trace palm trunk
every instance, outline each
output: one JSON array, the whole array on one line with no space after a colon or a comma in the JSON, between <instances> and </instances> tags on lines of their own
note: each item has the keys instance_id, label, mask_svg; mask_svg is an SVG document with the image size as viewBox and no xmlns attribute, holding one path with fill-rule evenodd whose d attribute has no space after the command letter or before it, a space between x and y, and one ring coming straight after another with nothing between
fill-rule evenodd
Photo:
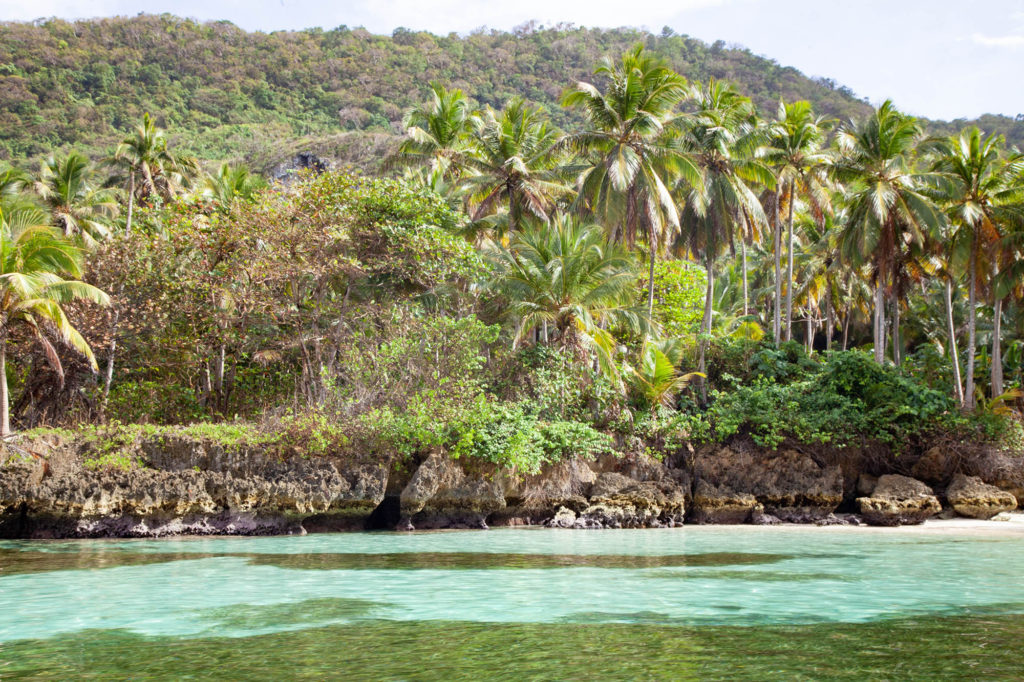
<instances>
[{"instance_id":1,"label":"palm trunk","mask_svg":"<svg viewBox=\"0 0 1024 682\"><path fill-rule=\"evenodd\" d=\"M779 201L779 196L776 192L776 200L773 242L774 240L774 268L775 280L773 330L775 342L777 346L781 341L781 307L782 303L781 292L781 224L778 207Z\"/></svg>"},{"instance_id":2,"label":"palm trunk","mask_svg":"<svg viewBox=\"0 0 1024 682\"><path fill-rule=\"evenodd\" d=\"M970 409L975 408L975 399L974 395L975 389L974 375L976 350L976 318L977 314L976 287L977 249L977 238L976 236L969 263L969 276L968 333L968 350L964 402L965 408Z\"/></svg>"},{"instance_id":3,"label":"palm trunk","mask_svg":"<svg viewBox=\"0 0 1024 682\"><path fill-rule=\"evenodd\" d=\"M702 337L700 341L699 362L699 372L706 375L706 356L707 336L710 336L712 325L712 313L714 289L713 262L713 256L709 253L706 259L706 274L707 280L704 317L702 323ZM701 394L703 403L707 401L707 385L706 378L701 378Z\"/></svg>"},{"instance_id":4,"label":"palm trunk","mask_svg":"<svg viewBox=\"0 0 1024 682\"><path fill-rule=\"evenodd\" d=\"M793 218L795 198L794 195L794 181L791 180L789 184L788 229L788 234L787 238L788 242L787 257L788 261L787 272L785 340L790 341L792 337L792 314L793 290L794 246Z\"/></svg>"},{"instance_id":5,"label":"palm trunk","mask_svg":"<svg viewBox=\"0 0 1024 682\"><path fill-rule=\"evenodd\" d=\"M653 230L649 229L649 269L648 292L647 310L649 319L653 320L654 287L656 252L656 242Z\"/></svg>"},{"instance_id":6,"label":"palm trunk","mask_svg":"<svg viewBox=\"0 0 1024 682\"><path fill-rule=\"evenodd\" d=\"M113 380L115 361L117 346L117 333L119 321L119 309L115 308L112 314L111 333L111 338L108 348L107 361L101 407L101 411L105 413Z\"/></svg>"},{"instance_id":7,"label":"palm trunk","mask_svg":"<svg viewBox=\"0 0 1024 682\"><path fill-rule=\"evenodd\" d=\"M135 189L135 181L134 172L130 172L130 187L126 227L126 235L131 233L134 199Z\"/></svg>"},{"instance_id":8,"label":"palm trunk","mask_svg":"<svg viewBox=\"0 0 1024 682\"><path fill-rule=\"evenodd\" d=\"M743 298L743 314L745 318L749 313L748 277L747 256L746 242L745 239L741 240L742 264L742 276Z\"/></svg>"},{"instance_id":9,"label":"palm trunk","mask_svg":"<svg viewBox=\"0 0 1024 682\"><path fill-rule=\"evenodd\" d=\"M832 305L832 295L831 288L830 286L826 292L826 351L831 351L832 339L834 333L834 309Z\"/></svg>"},{"instance_id":10,"label":"palm trunk","mask_svg":"<svg viewBox=\"0 0 1024 682\"><path fill-rule=\"evenodd\" d=\"M848 348L849 328L852 315L852 309L847 308L844 315L843 326L842 346L841 347L842 351L846 351Z\"/></svg>"},{"instance_id":11,"label":"palm trunk","mask_svg":"<svg viewBox=\"0 0 1024 682\"><path fill-rule=\"evenodd\" d=\"M876 285L874 300L874 353L876 362L880 364L884 362L885 330L884 295L882 283L879 281Z\"/></svg>"},{"instance_id":12,"label":"palm trunk","mask_svg":"<svg viewBox=\"0 0 1024 682\"><path fill-rule=\"evenodd\" d=\"M964 405L964 392L961 378L958 354L958 348L952 308L952 282L947 276L945 286L945 295L946 317L949 348L954 380L954 387L956 400L961 407Z\"/></svg>"},{"instance_id":13,"label":"palm trunk","mask_svg":"<svg viewBox=\"0 0 1024 682\"><path fill-rule=\"evenodd\" d=\"M893 312L892 343L893 358L894 362L897 367L901 366L901 353L900 322L900 313L899 298L894 296L893 303Z\"/></svg>"},{"instance_id":14,"label":"palm trunk","mask_svg":"<svg viewBox=\"0 0 1024 682\"><path fill-rule=\"evenodd\" d=\"M811 354L813 350L814 326L813 314L808 310L806 321L806 338L805 338L807 353Z\"/></svg>"},{"instance_id":15,"label":"palm trunk","mask_svg":"<svg viewBox=\"0 0 1024 682\"><path fill-rule=\"evenodd\" d=\"M6 333L0 333L0 438L6 438L11 435L9 404L9 391L6 373L6 344L7 342Z\"/></svg>"},{"instance_id":16,"label":"palm trunk","mask_svg":"<svg viewBox=\"0 0 1024 682\"><path fill-rule=\"evenodd\" d=\"M993 399L997 397L1003 393L1003 371L1001 353L1001 330L1002 300L997 298L994 302L993 309L993 327L991 359L991 395Z\"/></svg>"}]
</instances>

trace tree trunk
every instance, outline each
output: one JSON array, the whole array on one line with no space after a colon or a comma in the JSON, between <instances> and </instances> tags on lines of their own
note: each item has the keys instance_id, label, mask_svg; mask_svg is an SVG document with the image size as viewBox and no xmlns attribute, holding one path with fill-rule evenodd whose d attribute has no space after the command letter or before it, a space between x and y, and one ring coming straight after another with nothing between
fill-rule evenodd
<instances>
[{"instance_id":1,"label":"tree trunk","mask_svg":"<svg viewBox=\"0 0 1024 682\"><path fill-rule=\"evenodd\" d=\"M961 378L958 354L958 348L952 308L952 282L947 276L945 284L945 295L946 317L949 349L954 379L955 398L962 408L964 404L964 391Z\"/></svg>"},{"instance_id":2,"label":"tree trunk","mask_svg":"<svg viewBox=\"0 0 1024 682\"><path fill-rule=\"evenodd\" d=\"M997 298L994 302L993 307L993 325L992 340L991 363L991 395L993 399L997 397L1003 393L1003 371L1001 353L1001 330L1002 300Z\"/></svg>"},{"instance_id":3,"label":"tree trunk","mask_svg":"<svg viewBox=\"0 0 1024 682\"><path fill-rule=\"evenodd\" d=\"M808 310L806 321L806 336L805 340L807 353L811 354L813 350L814 328L814 323L813 316L810 310Z\"/></svg>"},{"instance_id":4,"label":"tree trunk","mask_svg":"<svg viewBox=\"0 0 1024 682\"><path fill-rule=\"evenodd\" d=\"M134 171L130 171L130 186L128 208L126 224L126 235L131 233L134 199L135 187L135 182Z\"/></svg>"},{"instance_id":5,"label":"tree trunk","mask_svg":"<svg viewBox=\"0 0 1024 682\"><path fill-rule=\"evenodd\" d=\"M779 194L776 192L776 199L773 242L774 240L774 263L775 285L774 298L773 327L774 339L777 346L782 340L781 333L781 307L782 303L781 292L781 223L779 215Z\"/></svg>"},{"instance_id":6,"label":"tree trunk","mask_svg":"<svg viewBox=\"0 0 1024 682\"><path fill-rule=\"evenodd\" d=\"M117 335L120 313L119 309L115 307L112 313L111 332L111 337L108 349L107 360L101 406L101 411L105 414L113 379L116 353L117 347Z\"/></svg>"},{"instance_id":7,"label":"tree trunk","mask_svg":"<svg viewBox=\"0 0 1024 682\"><path fill-rule=\"evenodd\" d=\"M791 180L789 184L788 227L788 252L786 303L785 334L785 340L790 341L792 337L792 313L793 291L794 247L793 218L795 198L794 193L794 181Z\"/></svg>"},{"instance_id":8,"label":"tree trunk","mask_svg":"<svg viewBox=\"0 0 1024 682\"><path fill-rule=\"evenodd\" d=\"M975 391L974 378L976 347L976 317L977 313L976 288L977 248L977 236L972 249L969 266L969 285L968 290L969 294L968 315L968 350L964 402L965 409L973 409L975 405Z\"/></svg>"},{"instance_id":9,"label":"tree trunk","mask_svg":"<svg viewBox=\"0 0 1024 682\"><path fill-rule=\"evenodd\" d=\"M656 242L653 230L649 228L649 268L648 295L647 310L649 319L653 320L654 288L655 267L656 255Z\"/></svg>"},{"instance_id":10,"label":"tree trunk","mask_svg":"<svg viewBox=\"0 0 1024 682\"><path fill-rule=\"evenodd\" d=\"M707 280L704 317L702 323L702 338L700 339L699 366L699 372L706 375L706 349L708 341L706 337L710 336L712 325L712 313L714 289L713 262L713 257L709 254L706 258L706 274ZM706 402L707 398L707 387L706 378L701 377L701 391L702 401Z\"/></svg>"},{"instance_id":11,"label":"tree trunk","mask_svg":"<svg viewBox=\"0 0 1024 682\"><path fill-rule=\"evenodd\" d=\"M896 366L901 366L901 355L900 320L900 307L898 297L894 296L893 301L893 310L892 343L893 359Z\"/></svg>"},{"instance_id":12,"label":"tree trunk","mask_svg":"<svg viewBox=\"0 0 1024 682\"><path fill-rule=\"evenodd\" d=\"M749 315L748 277L747 254L746 241L741 239L742 263L742 276L743 298L743 313L744 317Z\"/></svg>"},{"instance_id":13,"label":"tree trunk","mask_svg":"<svg viewBox=\"0 0 1024 682\"><path fill-rule=\"evenodd\" d=\"M832 304L832 294L831 287L829 287L826 292L826 351L831 351L832 339L834 333L834 310Z\"/></svg>"},{"instance_id":14,"label":"tree trunk","mask_svg":"<svg viewBox=\"0 0 1024 682\"><path fill-rule=\"evenodd\" d=\"M882 284L879 281L876 285L874 300L874 354L876 362L880 364L884 362L885 331L884 293Z\"/></svg>"},{"instance_id":15,"label":"tree trunk","mask_svg":"<svg viewBox=\"0 0 1024 682\"><path fill-rule=\"evenodd\" d=\"M9 397L9 392L6 371L6 332L0 335L0 438L6 438L11 435Z\"/></svg>"},{"instance_id":16,"label":"tree trunk","mask_svg":"<svg viewBox=\"0 0 1024 682\"><path fill-rule=\"evenodd\" d=\"M848 348L849 328L852 315L852 309L847 308L844 315L843 326L842 346L841 347L842 351L846 351Z\"/></svg>"}]
</instances>

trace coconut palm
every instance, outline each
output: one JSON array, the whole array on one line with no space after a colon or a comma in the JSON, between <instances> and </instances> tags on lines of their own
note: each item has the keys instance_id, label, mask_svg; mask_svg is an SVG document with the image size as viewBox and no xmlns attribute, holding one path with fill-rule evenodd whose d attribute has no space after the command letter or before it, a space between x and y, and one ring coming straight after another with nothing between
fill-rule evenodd
<instances>
[{"instance_id":1,"label":"coconut palm","mask_svg":"<svg viewBox=\"0 0 1024 682\"><path fill-rule=\"evenodd\" d=\"M172 199L181 188L191 183L191 177L197 170L195 159L170 151L165 131L157 127L154 120L146 113L141 124L128 136L124 138L115 151L115 153L104 162L115 171L109 183L123 188L127 191L128 203L126 222L126 230L130 232L134 206L137 201L146 202L158 197L164 200Z\"/></svg>"},{"instance_id":2,"label":"coconut palm","mask_svg":"<svg viewBox=\"0 0 1024 682\"><path fill-rule=\"evenodd\" d=\"M62 230L66 237L79 237L88 248L110 235L110 221L118 214L118 205L113 190L98 188L92 183L93 169L89 159L77 152L72 152L65 157L51 156L42 163L39 175L34 184L35 190L52 216L52 223Z\"/></svg>"},{"instance_id":3,"label":"coconut palm","mask_svg":"<svg viewBox=\"0 0 1024 682\"><path fill-rule=\"evenodd\" d=\"M504 207L507 211L506 229L518 230L527 214L547 223L556 198L569 191L561 181L554 159L553 149L560 135L546 123L541 109L527 105L521 98L513 98L500 113L488 107L484 112L472 140L470 153L461 156L459 162L464 170L463 179L475 208L471 219L478 221Z\"/></svg>"},{"instance_id":4,"label":"coconut palm","mask_svg":"<svg viewBox=\"0 0 1024 682\"><path fill-rule=\"evenodd\" d=\"M419 164L424 165L446 177L457 174L459 168L453 164L467 148L473 127L473 113L468 99L461 89L448 90L437 82L430 82L430 100L407 111L402 120L407 137L399 147L398 154L391 163Z\"/></svg>"},{"instance_id":5,"label":"coconut palm","mask_svg":"<svg viewBox=\"0 0 1024 682\"><path fill-rule=\"evenodd\" d=\"M886 336L885 305L887 297L895 299L893 332L898 340L899 322L898 318L902 271L906 268L913 248L923 249L926 241L936 235L945 221L943 214L923 192L926 176L912 171L911 154L924 133L917 120L896 110L891 101L886 101L864 120L843 126L838 136L840 154L832 166L835 177L847 184L848 212L840 242L840 253L849 264L870 263L871 281L875 288L874 313L874 349L876 362L883 362Z\"/></svg>"},{"instance_id":6,"label":"coconut palm","mask_svg":"<svg viewBox=\"0 0 1024 682\"><path fill-rule=\"evenodd\" d=\"M641 44L615 62L605 57L593 74L609 81L603 92L590 83L580 82L563 96L562 105L582 110L586 120L586 130L565 138L565 144L583 155L579 180L579 204L600 216L610 230L610 238L632 246L641 232L648 238L649 280L653 282L655 260L662 247L679 231L679 215L667 183L670 177L679 176L692 186L702 187L700 170L688 154L675 143L672 127L677 118L677 108L687 95L686 81L661 61L644 52ZM649 287L648 316L653 315L653 287Z\"/></svg>"},{"instance_id":7,"label":"coconut palm","mask_svg":"<svg viewBox=\"0 0 1024 682\"><path fill-rule=\"evenodd\" d=\"M508 246L490 244L488 255L495 273L489 288L508 302L504 313L515 321L515 345L536 330L543 330L542 339L578 354L595 353L605 369L612 371L615 345L608 328L625 327L637 332L648 333L652 325L645 311L635 308L636 278L635 261L628 252L608 242L602 226L582 223L576 218L558 215L547 225L532 226L511 235Z\"/></svg>"},{"instance_id":8,"label":"coconut palm","mask_svg":"<svg viewBox=\"0 0 1024 682\"><path fill-rule=\"evenodd\" d=\"M253 174L244 166L234 166L228 163L223 163L215 174L207 175L203 181L202 195L213 200L226 211L238 200L248 200L258 191L267 187L267 183L261 176Z\"/></svg>"},{"instance_id":9,"label":"coconut palm","mask_svg":"<svg viewBox=\"0 0 1024 682\"><path fill-rule=\"evenodd\" d=\"M630 389L649 409L654 410L659 407L671 407L678 393L688 385L693 379L702 375L696 372L683 374L678 368L684 356L684 344L678 339L653 340L646 337L640 349L637 367L627 366Z\"/></svg>"},{"instance_id":10,"label":"coconut palm","mask_svg":"<svg viewBox=\"0 0 1024 682\"><path fill-rule=\"evenodd\" d=\"M968 257L968 342L964 398L966 407L974 407L977 330L977 296L979 283L989 279L986 275L997 271L1005 252L1001 253L1002 243L1012 229L1019 229L1024 221L1024 157L1016 153L1007 158L1001 158L1002 135L984 137L975 126L939 145L938 156L933 168L946 182L939 184L935 194L944 204L955 226L954 243ZM993 336L993 378L1000 380L992 386L993 398L1001 392L1001 362L997 357L999 350L999 322L995 322L996 332ZM994 319L1001 316L1001 296L997 295L998 288L993 287Z\"/></svg>"},{"instance_id":11,"label":"coconut palm","mask_svg":"<svg viewBox=\"0 0 1024 682\"><path fill-rule=\"evenodd\" d=\"M777 179L775 206L784 207L787 214L787 255L785 320L781 320L781 210L775 211L774 246L776 274L775 295L775 308L773 326L776 343L792 339L792 327L794 247L794 207L799 197L805 197L818 214L824 213L830 202L825 173L832 156L821 146L831 124L821 117L815 117L809 102L800 101L789 104L780 101L770 143L764 151L764 160L774 169Z\"/></svg>"},{"instance_id":12,"label":"coconut palm","mask_svg":"<svg viewBox=\"0 0 1024 682\"><path fill-rule=\"evenodd\" d=\"M61 305L76 299L87 299L105 306L109 302L106 294L92 286L73 279L81 275L81 252L53 227L27 224L27 220L12 221L10 211L0 221L0 437L10 436L9 392L6 375L7 343L12 332L19 327L27 329L35 340L41 344L52 367L63 378L63 369L57 352L49 334L84 355L95 371L96 363L91 350L82 336L71 324Z\"/></svg>"}]
</instances>

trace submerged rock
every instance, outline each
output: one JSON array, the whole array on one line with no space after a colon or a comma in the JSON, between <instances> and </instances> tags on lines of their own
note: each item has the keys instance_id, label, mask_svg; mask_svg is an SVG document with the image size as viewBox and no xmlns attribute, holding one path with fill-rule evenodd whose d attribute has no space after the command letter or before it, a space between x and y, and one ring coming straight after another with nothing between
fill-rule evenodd
<instances>
[{"instance_id":1,"label":"submerged rock","mask_svg":"<svg viewBox=\"0 0 1024 682\"><path fill-rule=\"evenodd\" d=\"M946 496L950 504L959 515L971 518L982 519L988 519L1002 512L1007 512L1016 509L1018 501L1012 494L996 487L985 483L979 478L956 474L947 490Z\"/></svg>"},{"instance_id":2,"label":"submerged rock","mask_svg":"<svg viewBox=\"0 0 1024 682\"><path fill-rule=\"evenodd\" d=\"M941 511L941 506L930 487L918 480L905 476L889 474L880 477L870 497L861 497L856 500L861 516L870 525L890 526L919 524Z\"/></svg>"}]
</instances>

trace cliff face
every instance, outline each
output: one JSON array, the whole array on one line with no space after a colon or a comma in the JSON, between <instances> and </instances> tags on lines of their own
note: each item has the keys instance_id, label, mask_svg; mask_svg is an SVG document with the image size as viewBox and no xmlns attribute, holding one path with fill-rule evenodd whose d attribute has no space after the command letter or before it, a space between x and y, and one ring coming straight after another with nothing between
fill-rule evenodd
<instances>
[{"instance_id":1,"label":"cliff face","mask_svg":"<svg viewBox=\"0 0 1024 682\"><path fill-rule=\"evenodd\" d=\"M521 477L492 466L454 460L437 451L417 461L356 462L334 457L283 457L258 450L231 449L204 440L166 436L137 443L138 466L128 469L94 470L84 466L80 446L39 443L17 451L8 447L0 460L0 537L36 538L175 535L180 534L273 534L366 529L485 528L489 525L545 525L573 528L666 527L688 522L715 523L836 522L835 511L853 508L858 479L866 480L885 471L861 472L855 453L839 462L794 451L767 452L748 449L708 448L681 462L663 462L647 457L603 457L595 461L571 460L548 466L537 475ZM1024 468L1018 458L991 468L995 484L1005 486L1024 477ZM869 520L874 523L900 523L907 519L874 514ZM938 498L944 497L944 480L933 482ZM930 450L926 457L941 458L941 454ZM900 507L894 492L893 509Z\"/></svg>"}]
</instances>

